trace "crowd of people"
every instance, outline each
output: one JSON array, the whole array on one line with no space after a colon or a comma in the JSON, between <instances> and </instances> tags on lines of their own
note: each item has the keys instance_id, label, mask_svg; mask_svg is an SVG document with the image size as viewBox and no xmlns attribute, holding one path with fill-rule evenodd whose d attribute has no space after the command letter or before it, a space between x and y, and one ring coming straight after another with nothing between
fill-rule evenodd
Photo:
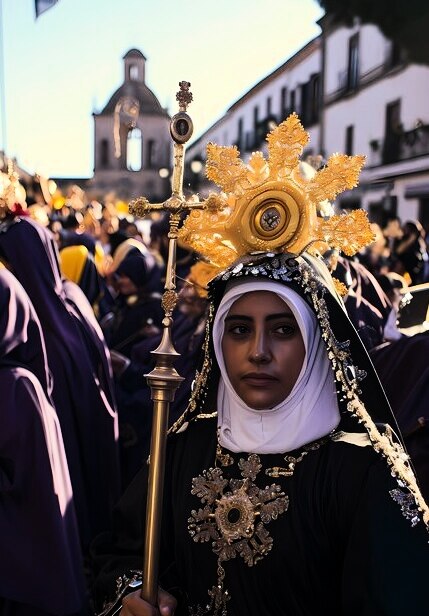
<instances>
[{"instance_id":1,"label":"crowd of people","mask_svg":"<svg viewBox=\"0 0 429 616\"><path fill-rule=\"evenodd\" d=\"M236 270L212 287L216 313L209 315L207 292L195 274L199 255L179 245L177 259L178 304L174 314L173 342L180 356L175 365L184 380L170 409L170 426L175 426L167 471L167 526L163 535L161 584L170 591L160 595L160 613L219 614L408 614L407 605L420 605L427 541L393 512L396 481L376 457L379 423L397 426L366 352L370 354L414 464L422 493L429 500L429 379L427 363L429 340L422 320L410 333L400 327L401 310L412 300L414 286L429 283L428 241L420 223L391 217L383 228L372 223L375 241L354 257L346 258L331 250L324 254L321 298L331 295L328 270L345 288L346 319L332 298L326 300L330 320L322 337L319 330L320 306L301 282L304 272L317 269L310 259L276 263L272 254ZM1 514L0 614L7 616L82 616L103 608L120 570L141 569L143 508L142 495L152 424L152 401L143 376L155 365L151 353L161 338L163 313L161 306L168 246L168 218L139 221L94 201L77 209L65 204L61 211L45 206L0 208L0 372L3 420L0 443L0 508ZM265 503L253 548L243 533L225 542L212 522L214 502L224 499L229 480L232 494L252 483L252 498ZM258 377L259 366L270 366L263 344L248 361L237 343L281 312L272 347L287 339L296 363L289 382L269 373ZM347 371L347 361L328 344L332 340L351 340L351 352L367 375L361 395L372 416L347 415L342 395L336 395L331 364ZM285 452L295 452L287 460L301 482L286 489L280 478ZM264 528L288 509L286 492L300 506L288 512L290 527ZM272 495L263 495L255 480L262 466L274 482ZM364 435L373 447L356 447L349 455L348 433ZM124 604L123 614L149 614L132 595ZM201 351L213 366L204 383L195 385L195 372L204 373ZM406 496L397 496L409 518L424 514L424 507L407 509ZM335 550L346 564L338 585L338 561L322 559ZM299 425L290 421L289 410L306 407L306 415ZM370 565L363 535L377 535ZM393 591L396 578L410 589L400 601ZM405 544L412 568L407 572L397 554ZM244 379L233 371L247 362L255 373ZM241 558L258 565L244 576L238 564ZM182 439L178 432L190 397L186 420L190 425ZM274 540L285 548L265 560ZM283 409L262 419L254 409ZM380 585L379 604L372 605L375 582ZM310 562L304 545L310 541L316 562ZM355 374L347 385L354 394L359 388ZM173 528L172 520L187 521L188 528ZM280 265L291 273L279 281ZM193 490L183 495L184 477ZM190 582L198 569L201 584ZM122 532L114 531L118 519L122 519ZM322 482L319 475L321 467L328 470ZM303 574L312 590L305 592ZM396 462L384 452L393 470ZM237 606L246 596L246 609ZM234 478L227 480L229 464ZM346 496L334 506L339 493Z\"/></svg>"}]
</instances>

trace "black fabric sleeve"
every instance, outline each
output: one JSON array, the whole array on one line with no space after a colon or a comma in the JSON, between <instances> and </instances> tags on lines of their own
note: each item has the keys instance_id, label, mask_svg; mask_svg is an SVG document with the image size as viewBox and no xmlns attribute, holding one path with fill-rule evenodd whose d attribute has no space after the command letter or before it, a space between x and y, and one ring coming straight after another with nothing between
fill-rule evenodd
<instances>
[{"instance_id":1,"label":"black fabric sleeve","mask_svg":"<svg viewBox=\"0 0 429 616\"><path fill-rule=\"evenodd\" d=\"M342 585L342 614L349 616L404 616L404 614L425 614L428 609L427 576L429 568L429 534L422 520L412 527L410 520L405 517L400 504L393 499L391 492L399 489L396 480L392 477L386 462L379 459L369 470L366 481L362 488L351 529L344 561Z\"/></svg>"},{"instance_id":2,"label":"black fabric sleeve","mask_svg":"<svg viewBox=\"0 0 429 616\"><path fill-rule=\"evenodd\" d=\"M113 518L112 531L101 534L93 541L90 551L91 574L93 579L92 588L93 603L96 609L100 609L106 601L111 601L116 595L116 580L121 576L135 570L139 571L143 570L143 556L146 513L147 488L149 472L149 465L145 463L141 470L137 474L113 510ZM164 489L162 534L161 539L160 562L160 582L167 591L175 585L173 546L174 541L171 535L173 528L167 521L171 519L171 467L174 450L175 436L168 437Z\"/></svg>"},{"instance_id":3,"label":"black fabric sleeve","mask_svg":"<svg viewBox=\"0 0 429 616\"><path fill-rule=\"evenodd\" d=\"M132 570L141 570L143 563L143 544L146 504L148 467L145 463L115 507L113 513L113 530L99 535L91 544L90 553L91 567L93 579L93 597L95 608L99 610L106 600L111 600L115 597L116 579L120 576Z\"/></svg>"}]
</instances>

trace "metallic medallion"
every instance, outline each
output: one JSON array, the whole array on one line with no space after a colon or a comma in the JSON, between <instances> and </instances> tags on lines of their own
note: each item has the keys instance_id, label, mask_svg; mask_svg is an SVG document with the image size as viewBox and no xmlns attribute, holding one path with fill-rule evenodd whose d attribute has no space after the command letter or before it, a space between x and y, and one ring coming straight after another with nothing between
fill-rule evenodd
<instances>
[{"instance_id":1,"label":"metallic medallion","mask_svg":"<svg viewBox=\"0 0 429 616\"><path fill-rule=\"evenodd\" d=\"M281 219L280 215L276 207L270 207L262 214L260 222L262 228L266 231L271 231L277 228L280 223Z\"/></svg>"},{"instance_id":2,"label":"metallic medallion","mask_svg":"<svg viewBox=\"0 0 429 616\"><path fill-rule=\"evenodd\" d=\"M215 518L219 529L222 535L226 540L229 543L242 538L249 538L253 535L254 529L255 513L254 508L246 491L246 486L243 485L235 494L224 495L217 503L217 507L215 513Z\"/></svg>"}]
</instances>

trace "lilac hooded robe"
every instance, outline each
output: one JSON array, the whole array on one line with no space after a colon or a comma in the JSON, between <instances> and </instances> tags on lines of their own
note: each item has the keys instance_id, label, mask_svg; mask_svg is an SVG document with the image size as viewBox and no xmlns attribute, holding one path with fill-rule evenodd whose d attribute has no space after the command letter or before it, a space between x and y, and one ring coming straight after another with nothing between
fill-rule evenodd
<instances>
[{"instance_id":1,"label":"lilac hooded robe","mask_svg":"<svg viewBox=\"0 0 429 616\"><path fill-rule=\"evenodd\" d=\"M50 385L44 344L39 321L25 292L13 275L5 269L0 269L0 387L2 403L0 409L0 526L1 530L0 587L0 613L16 616L25 614L44 615L68 615L82 613L85 600L80 544L73 504L73 497L60 426L54 409L49 401Z\"/></svg>"},{"instance_id":2,"label":"lilac hooded robe","mask_svg":"<svg viewBox=\"0 0 429 616\"><path fill-rule=\"evenodd\" d=\"M57 248L50 232L30 219L18 218L5 224L0 231L0 254L10 265L13 272L29 295L42 325L46 346L49 367L53 377L53 399L60 422L69 466L82 545L86 549L91 539L100 532L109 528L111 509L119 494L119 469L117 443L118 432L116 407L106 368L109 364L105 351L101 350L99 340L94 338L83 316L67 298L60 273Z\"/></svg>"}]
</instances>

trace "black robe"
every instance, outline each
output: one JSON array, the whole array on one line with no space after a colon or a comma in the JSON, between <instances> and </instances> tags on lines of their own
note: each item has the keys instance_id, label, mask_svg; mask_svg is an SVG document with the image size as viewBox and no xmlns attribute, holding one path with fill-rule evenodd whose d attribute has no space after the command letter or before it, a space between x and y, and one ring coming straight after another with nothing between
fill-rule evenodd
<instances>
[{"instance_id":1,"label":"black robe","mask_svg":"<svg viewBox=\"0 0 429 616\"><path fill-rule=\"evenodd\" d=\"M162 327L163 312L160 303L160 297L157 293L141 294L134 296L135 302L130 304L130 297L120 296L117 298L113 312L114 316L114 320L109 329L104 331L109 348L116 350L128 357L130 357L133 347L148 336L152 335L153 324L158 328Z\"/></svg>"},{"instance_id":2,"label":"black robe","mask_svg":"<svg viewBox=\"0 0 429 616\"><path fill-rule=\"evenodd\" d=\"M312 616L319 614L353 616L423 614L427 611L426 582L429 558L428 534L423 523L412 526L389 491L399 489L384 459L370 446L359 446L348 442L328 440L316 450L310 450L296 466L292 477L267 477L264 470L277 466L286 467L284 454L259 455L262 468L253 482L261 489L276 483L290 499L288 510L264 525L273 540L272 550L253 566L248 566L240 555L223 563L226 574L224 585L232 598L226 603L228 616L272 616L277 613L292 616ZM195 542L187 529L191 512L204 507L200 497L191 494L192 480L216 465L216 418L197 419L191 421L186 430L169 439L164 503L160 579L161 586L180 597L176 615L214 613L197 610L209 602L208 592L216 583L217 556L213 552L211 539L205 543ZM127 570L141 569L147 469L142 469L115 510L115 533L99 538L93 548L94 561L99 570L96 586L96 596L100 604L114 595L116 578ZM240 478L239 458L248 459L248 454L233 454L234 464L221 467L224 479ZM299 456L303 449L287 455ZM360 434L361 441L365 442L366 435Z\"/></svg>"}]
</instances>

